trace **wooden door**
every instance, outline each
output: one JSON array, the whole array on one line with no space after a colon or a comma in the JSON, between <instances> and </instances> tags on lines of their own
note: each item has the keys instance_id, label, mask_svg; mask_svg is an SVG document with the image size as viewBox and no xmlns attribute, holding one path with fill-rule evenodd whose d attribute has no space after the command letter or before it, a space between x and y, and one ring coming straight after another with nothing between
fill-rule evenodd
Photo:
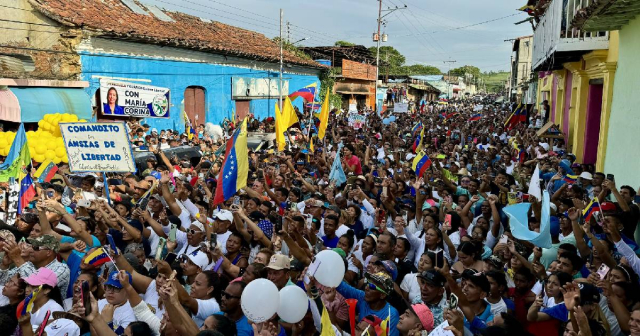
<instances>
[{"instance_id":1,"label":"wooden door","mask_svg":"<svg viewBox=\"0 0 640 336\"><path fill-rule=\"evenodd\" d=\"M250 101L248 100L236 100L235 103L236 120L240 121L244 119L249 113L250 109Z\"/></svg>"},{"instance_id":2,"label":"wooden door","mask_svg":"<svg viewBox=\"0 0 640 336\"><path fill-rule=\"evenodd\" d=\"M205 93L204 88L195 86L190 86L185 89L184 96L184 108L187 114L195 128L198 125L206 123L205 106Z\"/></svg>"}]
</instances>

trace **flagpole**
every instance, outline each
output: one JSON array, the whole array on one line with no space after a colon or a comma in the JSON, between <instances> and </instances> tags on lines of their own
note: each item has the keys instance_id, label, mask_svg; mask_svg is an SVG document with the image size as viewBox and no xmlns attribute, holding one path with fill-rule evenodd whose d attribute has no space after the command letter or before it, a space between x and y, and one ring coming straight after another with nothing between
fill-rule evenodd
<instances>
[{"instance_id":1,"label":"flagpole","mask_svg":"<svg viewBox=\"0 0 640 336\"><path fill-rule=\"evenodd\" d=\"M282 94L283 86L283 32L283 20L284 14L283 9L280 9L280 53L279 76L279 105L280 111L282 114L283 106Z\"/></svg>"}]
</instances>

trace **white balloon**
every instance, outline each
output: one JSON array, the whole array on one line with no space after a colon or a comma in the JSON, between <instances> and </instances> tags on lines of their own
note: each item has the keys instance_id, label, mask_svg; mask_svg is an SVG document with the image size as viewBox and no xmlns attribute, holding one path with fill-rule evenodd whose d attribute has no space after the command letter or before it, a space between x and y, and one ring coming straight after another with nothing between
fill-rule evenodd
<instances>
[{"instance_id":1,"label":"white balloon","mask_svg":"<svg viewBox=\"0 0 640 336\"><path fill-rule=\"evenodd\" d=\"M241 297L241 308L248 320L256 323L260 323L271 319L277 311L279 304L280 296L277 288L274 283L266 279L256 279L248 284L244 290Z\"/></svg>"},{"instance_id":2,"label":"white balloon","mask_svg":"<svg viewBox=\"0 0 640 336\"><path fill-rule=\"evenodd\" d=\"M345 265L342 257L337 252L330 250L324 250L316 255L314 263L321 262L314 276L317 281L321 284L328 287L338 287L342 281L345 273Z\"/></svg>"},{"instance_id":3,"label":"white balloon","mask_svg":"<svg viewBox=\"0 0 640 336\"><path fill-rule=\"evenodd\" d=\"M286 286L279 292L280 300L280 304L277 311L278 317L288 323L296 323L303 319L308 309L309 302L306 294L304 290L297 286Z\"/></svg>"}]
</instances>

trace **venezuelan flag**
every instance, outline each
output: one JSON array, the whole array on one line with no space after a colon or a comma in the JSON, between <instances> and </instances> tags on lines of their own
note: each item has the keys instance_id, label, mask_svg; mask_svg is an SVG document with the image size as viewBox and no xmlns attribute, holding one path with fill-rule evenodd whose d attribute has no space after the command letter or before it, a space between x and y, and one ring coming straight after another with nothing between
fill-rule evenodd
<instances>
[{"instance_id":1,"label":"venezuelan flag","mask_svg":"<svg viewBox=\"0 0 640 336\"><path fill-rule=\"evenodd\" d=\"M305 105L306 107L311 109L314 110L318 110L321 106L322 103L320 102L310 102Z\"/></svg>"},{"instance_id":2,"label":"venezuelan flag","mask_svg":"<svg viewBox=\"0 0 640 336\"><path fill-rule=\"evenodd\" d=\"M41 164L34 175L34 177L36 177L40 183L44 182L48 182L51 180L58 170L58 169L57 165L51 160L47 160Z\"/></svg>"},{"instance_id":3,"label":"venezuelan flag","mask_svg":"<svg viewBox=\"0 0 640 336\"><path fill-rule=\"evenodd\" d=\"M30 174L27 174L20 182L20 187L18 203L18 214L21 214L23 209L28 205L36 194L36 191Z\"/></svg>"},{"instance_id":4,"label":"venezuelan flag","mask_svg":"<svg viewBox=\"0 0 640 336\"><path fill-rule=\"evenodd\" d=\"M475 121L479 120L483 117L482 114L474 114L476 115L472 115L468 120L469 121Z\"/></svg>"},{"instance_id":5,"label":"venezuelan flag","mask_svg":"<svg viewBox=\"0 0 640 336\"><path fill-rule=\"evenodd\" d=\"M28 174L27 167L31 164L31 160L29 148L27 144L27 139L23 124L21 124L16 134L8 154L4 162L0 166L0 182L7 182L11 178L15 178L20 181Z\"/></svg>"},{"instance_id":6,"label":"venezuelan flag","mask_svg":"<svg viewBox=\"0 0 640 336\"><path fill-rule=\"evenodd\" d=\"M421 121L420 121L413 127L412 132L412 133L415 137L418 133L420 131L423 129L423 125Z\"/></svg>"},{"instance_id":7,"label":"venezuelan flag","mask_svg":"<svg viewBox=\"0 0 640 336\"><path fill-rule=\"evenodd\" d=\"M214 205L225 201L235 195L238 190L246 186L248 173L247 136L247 122L245 118L242 124L234 133L232 137L227 141L225 158L219 175L217 180L218 182L214 199Z\"/></svg>"},{"instance_id":8,"label":"venezuelan flag","mask_svg":"<svg viewBox=\"0 0 640 336\"><path fill-rule=\"evenodd\" d=\"M601 212L599 200L596 196L583 211L583 216L586 222L588 222L593 214L596 212Z\"/></svg>"},{"instance_id":9,"label":"venezuelan flag","mask_svg":"<svg viewBox=\"0 0 640 336\"><path fill-rule=\"evenodd\" d=\"M523 108L521 104L520 103L505 122L504 125L509 131L511 129L521 121L521 115ZM526 110L524 116L526 120Z\"/></svg>"},{"instance_id":10,"label":"venezuelan flag","mask_svg":"<svg viewBox=\"0 0 640 336\"><path fill-rule=\"evenodd\" d=\"M298 90L289 95L290 100L294 100L298 97L301 97L307 101L309 102L313 102L315 98L315 93L317 88L317 84L313 82L313 84L306 86L305 87Z\"/></svg>"},{"instance_id":11,"label":"venezuelan flag","mask_svg":"<svg viewBox=\"0 0 640 336\"><path fill-rule=\"evenodd\" d=\"M32 293L28 296L21 302L17 308L16 313L16 315L18 319L22 316L28 313L32 312L35 301L42 287L43 286L39 286L39 287L32 291Z\"/></svg>"},{"instance_id":12,"label":"venezuelan flag","mask_svg":"<svg viewBox=\"0 0 640 336\"><path fill-rule=\"evenodd\" d=\"M563 181L567 182L569 184L573 184L577 181L578 175L572 175L568 174L564 176Z\"/></svg>"},{"instance_id":13,"label":"venezuelan flag","mask_svg":"<svg viewBox=\"0 0 640 336\"><path fill-rule=\"evenodd\" d=\"M424 129L422 129L420 133L416 138L412 147L414 154L420 146L421 143L423 138L424 138Z\"/></svg>"},{"instance_id":14,"label":"venezuelan flag","mask_svg":"<svg viewBox=\"0 0 640 336\"><path fill-rule=\"evenodd\" d=\"M107 253L106 253L102 247L100 247L87 256L86 257L84 263L87 264L95 266L99 266L111 260Z\"/></svg>"},{"instance_id":15,"label":"venezuelan flag","mask_svg":"<svg viewBox=\"0 0 640 336\"><path fill-rule=\"evenodd\" d=\"M418 177L421 178L429 167L431 166L432 162L425 152L421 150L414 159L413 161L412 168Z\"/></svg>"},{"instance_id":16,"label":"venezuelan flag","mask_svg":"<svg viewBox=\"0 0 640 336\"><path fill-rule=\"evenodd\" d=\"M454 117L460 113L457 112L454 112L447 114L445 118L445 120L448 120Z\"/></svg>"}]
</instances>

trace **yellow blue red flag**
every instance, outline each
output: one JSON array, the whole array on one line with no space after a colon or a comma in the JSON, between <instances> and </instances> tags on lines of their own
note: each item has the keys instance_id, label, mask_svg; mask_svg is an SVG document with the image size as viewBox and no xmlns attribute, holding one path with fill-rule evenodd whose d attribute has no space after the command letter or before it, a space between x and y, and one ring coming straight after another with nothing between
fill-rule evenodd
<instances>
[{"instance_id":1,"label":"yellow blue red flag","mask_svg":"<svg viewBox=\"0 0 640 336\"><path fill-rule=\"evenodd\" d=\"M245 118L240 127L236 130L231 138L227 141L225 158L217 180L217 186L214 198L214 204L221 203L235 195L238 190L246 186L249 167L247 148L247 121Z\"/></svg>"}]
</instances>

